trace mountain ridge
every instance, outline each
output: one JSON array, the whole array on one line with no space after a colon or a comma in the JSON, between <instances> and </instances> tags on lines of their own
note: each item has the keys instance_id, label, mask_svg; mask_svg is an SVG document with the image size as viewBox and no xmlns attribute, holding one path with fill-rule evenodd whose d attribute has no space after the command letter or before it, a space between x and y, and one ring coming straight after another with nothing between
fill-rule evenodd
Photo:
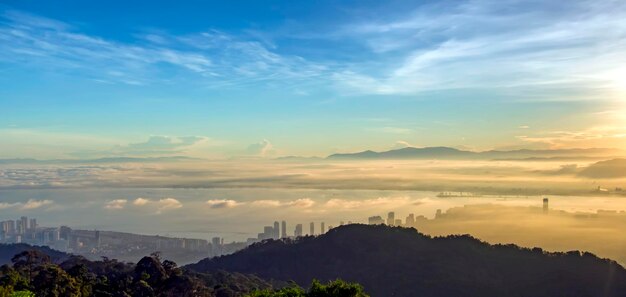
<instances>
[{"instance_id":1,"label":"mountain ridge","mask_svg":"<svg viewBox=\"0 0 626 297\"><path fill-rule=\"evenodd\" d=\"M353 224L335 228L318 237L303 237L292 240L272 240L253 245L231 255L203 260L185 267L200 272L207 272L223 270L257 275L262 278L287 281L292 280L301 285L307 284L313 278L323 281L339 278L352 282L358 282L373 296L495 296L622 296L626 289L626 270L614 261L599 258L592 254L575 251L564 253L548 253L538 248L530 249L509 245L490 245L468 235L441 237L432 237L422 234L411 228L390 227L382 225L363 225Z\"/></svg>"},{"instance_id":2,"label":"mountain ridge","mask_svg":"<svg viewBox=\"0 0 626 297\"><path fill-rule=\"evenodd\" d=\"M608 148L594 148L582 149L578 148L566 149L542 150L523 149L511 150L498 150L476 151L463 150L455 148L442 146L436 147L425 147L421 148L413 147L409 147L378 152L370 150L352 153L342 153L332 154L326 157L326 159L449 159L453 160L458 159L509 159L544 158L567 157L576 157L587 158L593 156L600 158L601 157L622 156L626 154L623 150Z\"/></svg>"}]
</instances>

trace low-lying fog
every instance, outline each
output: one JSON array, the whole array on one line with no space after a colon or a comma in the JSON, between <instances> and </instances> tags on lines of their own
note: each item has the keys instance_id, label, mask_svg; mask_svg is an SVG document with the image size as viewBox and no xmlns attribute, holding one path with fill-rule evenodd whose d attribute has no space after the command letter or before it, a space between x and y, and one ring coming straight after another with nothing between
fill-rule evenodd
<instances>
[{"instance_id":1,"label":"low-lying fog","mask_svg":"<svg viewBox=\"0 0 626 297\"><path fill-rule=\"evenodd\" d=\"M595 195L599 193L625 195L618 190L626 187L626 160L619 159L596 163L588 160L548 161L447 161L435 160L429 161L411 160L343 161L317 160L309 161L286 161L276 160L240 159L225 161L206 161L200 160L154 163L112 163L27 165L13 164L0 165L0 188L64 188L99 187L134 187L157 188L182 187L188 188L245 187L280 188L347 189L450 191L457 191L492 194L535 195Z\"/></svg>"},{"instance_id":2,"label":"low-lying fog","mask_svg":"<svg viewBox=\"0 0 626 297\"><path fill-rule=\"evenodd\" d=\"M395 211L397 218L403 219L410 213L425 216L432 220L421 221L417 227L423 232L435 235L468 233L491 243L514 243L529 247L539 246L548 250L585 250L626 263L626 213L626 193L619 189L626 188L626 179L622 177L619 167L610 178L599 176L597 164L591 161L568 162L526 161L331 161L326 160L298 161L248 160L147 163L65 164L0 164L0 220L15 219L23 215L37 218L42 226L68 225L75 228L108 230L198 238L225 237L225 241L242 240L255 236L274 221L287 220L289 234L297 223L303 223L307 232L309 222L315 222L318 233L320 221L336 227L341 221L366 223L369 216L379 215L385 218L388 211ZM549 197L551 211L547 215L538 210L544 197ZM449 214L433 220L438 208ZM612 210L618 214L594 214L599 210ZM441 192L451 192L447 197L438 197Z\"/></svg>"}]
</instances>

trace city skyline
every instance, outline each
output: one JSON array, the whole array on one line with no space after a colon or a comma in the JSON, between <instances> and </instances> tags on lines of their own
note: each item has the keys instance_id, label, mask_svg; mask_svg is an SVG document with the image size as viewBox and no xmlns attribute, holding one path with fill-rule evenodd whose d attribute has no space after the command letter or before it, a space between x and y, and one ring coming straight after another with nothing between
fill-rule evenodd
<instances>
[{"instance_id":1,"label":"city skyline","mask_svg":"<svg viewBox=\"0 0 626 297\"><path fill-rule=\"evenodd\" d=\"M61 236L60 234L52 235L48 235L44 232L39 238L36 238L36 232L41 230L62 233L61 229L65 228L71 230L70 227L63 225L59 227L43 227L39 225L36 218L29 218L26 216L22 216L18 219L12 220L0 220L0 242L11 242L18 243L32 241L41 244L47 245L53 236L57 241ZM276 221L271 225L262 226L263 232L257 234L257 237L253 237L247 238L246 243L248 245L259 241L271 239L275 240L293 238L301 236L311 236L322 235L333 228L333 225L329 225L327 230L325 221L309 222L309 232L304 232L302 223L294 224L294 228L290 236L287 230L288 228L288 222L284 220ZM420 214L416 217L414 213L408 213L407 217L403 221L400 217L395 218L396 211L388 211L386 221L379 215L369 216L367 219L356 221L357 224L365 224L374 225L385 224L389 226L416 227L416 222L428 220L426 216ZM542 211L548 214L549 206L549 198L545 197L541 199L542 203ZM220 246L224 244L224 238L220 237L211 237L212 244L219 242ZM444 214L441 209L437 209L435 213L434 219L438 218ZM94 229L96 236L101 231L114 231L112 230L102 230ZM338 220L338 226L342 226L346 223L342 220ZM319 232L316 232L315 224L319 224ZM347 221L347 224L353 224L353 221ZM230 243L237 243L232 239Z\"/></svg>"},{"instance_id":2,"label":"city skyline","mask_svg":"<svg viewBox=\"0 0 626 297\"><path fill-rule=\"evenodd\" d=\"M263 230L254 237L236 239L232 237L225 238L213 233L207 233L203 236L187 237L174 237L156 234L136 234L110 229L106 230L96 229L87 230L65 225L55 227L47 224L40 225L38 219L24 216L10 220L0 220L0 243L7 244L23 243L37 246L44 245L60 251L83 255L95 260L102 256L112 257L129 261L136 261L145 254L157 251L182 263L192 263L203 258L231 254L253 244L268 240L283 240L288 243L299 237L321 236L337 227L353 224L372 225L383 225L416 229L421 233L432 236L443 236L460 232L468 232L492 243L515 243L530 246L538 245L560 249L564 249L581 245L587 249L612 258L622 262L626 261L626 256L618 249L603 245L602 241L622 233L626 211L612 210L598 210L594 212L570 212L549 206L550 198L546 197L531 198L531 204L527 206L516 205L472 204L446 209L437 209L427 215L417 213L404 209L400 212L393 210L383 213L375 210L370 212L369 216L346 222L338 217L322 221L288 220L276 220L268 225L258 224L249 226L251 233L255 230ZM573 224L587 224L596 228L583 231L569 227ZM521 236L503 231L511 228L520 228L527 231ZM587 241L579 237L580 232L599 240ZM556 234L558 238L571 238L571 240L554 239ZM617 240L616 245L622 245L625 241ZM332 223L327 225L327 221L338 222L334 227ZM605 230L598 233L590 230ZM520 225L518 221L526 222ZM308 225L307 231L303 228Z\"/></svg>"}]
</instances>

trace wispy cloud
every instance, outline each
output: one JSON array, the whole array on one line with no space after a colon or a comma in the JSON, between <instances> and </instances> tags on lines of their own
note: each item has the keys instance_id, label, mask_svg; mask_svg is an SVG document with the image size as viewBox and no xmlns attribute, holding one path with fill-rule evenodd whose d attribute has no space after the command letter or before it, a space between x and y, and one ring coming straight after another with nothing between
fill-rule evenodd
<instances>
[{"instance_id":1,"label":"wispy cloud","mask_svg":"<svg viewBox=\"0 0 626 297\"><path fill-rule=\"evenodd\" d=\"M579 148L608 147L624 147L626 144L626 126L615 126L608 125L604 126L596 126L581 130L546 131L528 135L520 135L516 137L523 142L534 144L544 148L556 149L561 148L570 148L574 147Z\"/></svg>"},{"instance_id":2,"label":"wispy cloud","mask_svg":"<svg viewBox=\"0 0 626 297\"><path fill-rule=\"evenodd\" d=\"M409 134L414 131L413 130L408 128L400 127L384 126L386 127L382 127L370 128L367 130L371 131L384 133L393 134Z\"/></svg>"},{"instance_id":3,"label":"wispy cloud","mask_svg":"<svg viewBox=\"0 0 626 297\"><path fill-rule=\"evenodd\" d=\"M288 207L307 208L311 207L315 204L314 200L307 198L298 199L289 201L273 200L257 200L250 203L254 206L267 207Z\"/></svg>"},{"instance_id":4,"label":"wispy cloud","mask_svg":"<svg viewBox=\"0 0 626 297\"><path fill-rule=\"evenodd\" d=\"M391 148L392 149L400 149L410 147L416 147L416 146L406 141L400 140L398 142L397 140Z\"/></svg>"},{"instance_id":5,"label":"wispy cloud","mask_svg":"<svg viewBox=\"0 0 626 297\"><path fill-rule=\"evenodd\" d=\"M273 145L269 140L265 139L264 139L260 141L260 142L249 145L246 151L247 154L251 156L256 156L263 157L273 155L276 151Z\"/></svg>"},{"instance_id":6,"label":"wispy cloud","mask_svg":"<svg viewBox=\"0 0 626 297\"><path fill-rule=\"evenodd\" d=\"M192 77L194 81L206 86L218 87L256 83L260 81L280 81L284 83L286 79L294 83L301 79L321 76L327 70L327 66L315 64L301 57L278 54L265 46L262 42L249 38L240 38L217 30L213 30L177 36L164 33L139 34L140 38L131 42L123 42L90 35L81 32L80 28L60 21L17 11L5 11L0 18L0 60L7 63L16 63L70 72L79 72L96 81L107 83L120 83L132 85L141 85L157 83L170 83L175 79ZM167 67L176 67L182 77L172 75L172 69Z\"/></svg>"},{"instance_id":7,"label":"wispy cloud","mask_svg":"<svg viewBox=\"0 0 626 297\"><path fill-rule=\"evenodd\" d=\"M54 201L48 200L42 200L30 199L25 202L18 202L12 203L4 202L0 202L0 210L4 209L8 209L15 208L22 210L31 210L38 209L43 207L52 205Z\"/></svg>"},{"instance_id":8,"label":"wispy cloud","mask_svg":"<svg viewBox=\"0 0 626 297\"><path fill-rule=\"evenodd\" d=\"M518 93L531 86L534 93L524 92L526 99L572 100L604 98L611 92L611 84L615 77L601 75L623 67L626 63L621 53L626 49L626 24L622 21L626 16L626 5L619 1L605 1L601 2L581 1L566 2L488 1L478 1L440 2L429 5L423 5L408 15L395 18L391 21L367 22L348 25L344 30L346 37L363 42L369 46L375 58L370 64L362 63L334 75L339 87L349 92L383 94L414 94L422 91L448 89L507 89L511 92ZM581 94L573 90L588 90Z\"/></svg>"},{"instance_id":9,"label":"wispy cloud","mask_svg":"<svg viewBox=\"0 0 626 297\"><path fill-rule=\"evenodd\" d=\"M320 50L333 51L333 55L322 60L292 52L282 51L281 42L268 42L266 38L245 30L233 34L215 29L176 35L163 31L137 32L135 40L121 41L85 34L80 28L60 21L14 11L6 11L0 18L0 59L4 62L69 72L80 72L81 76L105 83L122 83L132 85L186 83L217 88L257 86L295 90L300 94L307 94L332 84L343 94L411 95L426 91L464 89L491 90L497 97L530 100L577 100L614 98L616 85L624 80L618 77L626 63L622 53L626 50L626 5L621 1L581 1L557 2L469 0L426 4L375 20L353 20L333 28L333 32L300 32L302 36L315 35L319 42L310 44ZM345 53L341 47L325 49L328 40L348 46L362 46L367 50ZM284 36L284 43L302 41L296 36Z\"/></svg>"},{"instance_id":10,"label":"wispy cloud","mask_svg":"<svg viewBox=\"0 0 626 297\"><path fill-rule=\"evenodd\" d=\"M84 158L91 158L115 156L166 156L180 154L185 154L191 150L196 149L201 146L205 147L219 144L220 142L216 141L204 136L164 136L159 135L150 137L145 142L137 142L113 146L112 148L104 150L81 150L70 153L73 156Z\"/></svg>"}]
</instances>

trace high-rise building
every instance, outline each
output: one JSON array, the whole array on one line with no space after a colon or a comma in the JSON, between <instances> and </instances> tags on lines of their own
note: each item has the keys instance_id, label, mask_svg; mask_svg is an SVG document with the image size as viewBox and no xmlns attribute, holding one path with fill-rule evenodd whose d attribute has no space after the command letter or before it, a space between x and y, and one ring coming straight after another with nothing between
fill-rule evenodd
<instances>
[{"instance_id":1,"label":"high-rise building","mask_svg":"<svg viewBox=\"0 0 626 297\"><path fill-rule=\"evenodd\" d=\"M275 221L274 224L274 230L272 238L275 239L279 239L280 235L280 225L278 221Z\"/></svg>"},{"instance_id":2,"label":"high-rise building","mask_svg":"<svg viewBox=\"0 0 626 297\"><path fill-rule=\"evenodd\" d=\"M71 237L72 229L66 226L61 226L59 230L60 234L60 238L69 242Z\"/></svg>"},{"instance_id":3,"label":"high-rise building","mask_svg":"<svg viewBox=\"0 0 626 297\"><path fill-rule=\"evenodd\" d=\"M9 230L9 221L2 221L1 224L1 228L0 226L1 230L5 233L8 233L9 232L8 228Z\"/></svg>"},{"instance_id":4,"label":"high-rise building","mask_svg":"<svg viewBox=\"0 0 626 297\"><path fill-rule=\"evenodd\" d=\"M7 236L7 233L8 225L6 221L2 221L1 223L0 221L0 241L5 241Z\"/></svg>"},{"instance_id":5,"label":"high-rise building","mask_svg":"<svg viewBox=\"0 0 626 297\"><path fill-rule=\"evenodd\" d=\"M296 237L301 237L303 234L303 228L302 224L298 224L295 226L294 235Z\"/></svg>"},{"instance_id":6,"label":"high-rise building","mask_svg":"<svg viewBox=\"0 0 626 297\"><path fill-rule=\"evenodd\" d=\"M315 235L314 228L315 230L314 226L314 222L311 222L310 225L310 230L309 235Z\"/></svg>"},{"instance_id":7,"label":"high-rise building","mask_svg":"<svg viewBox=\"0 0 626 297\"><path fill-rule=\"evenodd\" d=\"M396 219L394 225L395 226L402 226L402 220L400 219Z\"/></svg>"},{"instance_id":8,"label":"high-rise building","mask_svg":"<svg viewBox=\"0 0 626 297\"><path fill-rule=\"evenodd\" d=\"M94 244L96 248L99 248L101 245L101 240L100 231L96 230L95 233L95 242Z\"/></svg>"},{"instance_id":9,"label":"high-rise building","mask_svg":"<svg viewBox=\"0 0 626 297\"><path fill-rule=\"evenodd\" d=\"M264 240L274 238L275 234L275 228L271 226L264 226L264 228L263 233L259 233L258 235L258 239L260 240Z\"/></svg>"},{"instance_id":10,"label":"high-rise building","mask_svg":"<svg viewBox=\"0 0 626 297\"><path fill-rule=\"evenodd\" d=\"M549 199L547 198L543 198L543 212L546 213L549 211Z\"/></svg>"},{"instance_id":11,"label":"high-rise building","mask_svg":"<svg viewBox=\"0 0 626 297\"><path fill-rule=\"evenodd\" d=\"M212 254L215 256L217 256L222 255L222 251L223 239L219 237L213 237L211 243Z\"/></svg>"},{"instance_id":12,"label":"high-rise building","mask_svg":"<svg viewBox=\"0 0 626 297\"><path fill-rule=\"evenodd\" d=\"M441 209L437 209L436 211L435 218L440 218L442 215L443 214Z\"/></svg>"},{"instance_id":13,"label":"high-rise building","mask_svg":"<svg viewBox=\"0 0 626 297\"><path fill-rule=\"evenodd\" d=\"M22 234L26 233L29 229L28 224L28 218L26 216L22 216L20 219L22 223Z\"/></svg>"},{"instance_id":14,"label":"high-rise building","mask_svg":"<svg viewBox=\"0 0 626 297\"><path fill-rule=\"evenodd\" d=\"M286 221L283 220L281 223L281 238L287 238L287 228Z\"/></svg>"},{"instance_id":15,"label":"high-rise building","mask_svg":"<svg viewBox=\"0 0 626 297\"><path fill-rule=\"evenodd\" d=\"M412 213L408 215L406 219L405 226L411 227L414 226L415 221L414 217L414 213L413 215Z\"/></svg>"},{"instance_id":16,"label":"high-rise building","mask_svg":"<svg viewBox=\"0 0 626 297\"><path fill-rule=\"evenodd\" d=\"M35 232L38 226L37 227L37 222L36 218L32 218L31 220L30 218L30 230L33 232Z\"/></svg>"},{"instance_id":17,"label":"high-rise building","mask_svg":"<svg viewBox=\"0 0 626 297\"><path fill-rule=\"evenodd\" d=\"M15 221L11 220L10 220L8 221L7 222L8 228L7 232L12 235L16 233L16 226Z\"/></svg>"},{"instance_id":18,"label":"high-rise building","mask_svg":"<svg viewBox=\"0 0 626 297\"><path fill-rule=\"evenodd\" d=\"M395 213L393 212L389 212L388 215L387 221L387 225L391 225L390 226L394 225L395 221Z\"/></svg>"},{"instance_id":19,"label":"high-rise building","mask_svg":"<svg viewBox=\"0 0 626 297\"><path fill-rule=\"evenodd\" d=\"M320 227L320 234L324 234L325 232L325 223L323 222L321 222Z\"/></svg>"},{"instance_id":20,"label":"high-rise building","mask_svg":"<svg viewBox=\"0 0 626 297\"><path fill-rule=\"evenodd\" d=\"M58 228L54 228L52 232L52 241L55 242L60 240L60 229Z\"/></svg>"},{"instance_id":21,"label":"high-rise building","mask_svg":"<svg viewBox=\"0 0 626 297\"><path fill-rule=\"evenodd\" d=\"M384 224L385 222L382 218L381 216L372 216L368 218L368 224L371 225L375 225Z\"/></svg>"},{"instance_id":22,"label":"high-rise building","mask_svg":"<svg viewBox=\"0 0 626 297\"><path fill-rule=\"evenodd\" d=\"M15 221L16 229L16 234L24 234L24 229L23 224L21 220L17 220Z\"/></svg>"}]
</instances>

